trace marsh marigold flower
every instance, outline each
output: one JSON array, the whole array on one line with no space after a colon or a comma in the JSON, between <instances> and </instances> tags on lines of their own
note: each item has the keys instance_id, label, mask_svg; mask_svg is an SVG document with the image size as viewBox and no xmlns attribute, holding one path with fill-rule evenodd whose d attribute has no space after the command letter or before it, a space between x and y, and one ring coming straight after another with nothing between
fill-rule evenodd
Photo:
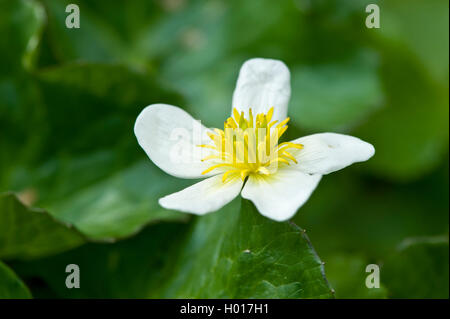
<instances>
[{"instance_id":1,"label":"marsh marigold flower","mask_svg":"<svg viewBox=\"0 0 450 319\"><path fill-rule=\"evenodd\" d=\"M291 218L306 201L317 186L322 176L343 168L354 163L368 160L374 153L374 146L355 137L333 133L323 133L306 136L287 142L280 142L288 127L287 111L290 94L290 72L282 61L257 58L245 62L240 71L232 102L231 116L225 120L223 129L208 129L195 120L183 110L174 106L163 104L154 104L147 107L141 112L136 121L134 130L139 143L153 162L168 174L182 178L207 178L202 181L176 193L165 196L159 200L160 205L166 208L201 215L218 210L241 193L242 197L251 200L262 215L277 221L281 221Z\"/></svg>"}]
</instances>

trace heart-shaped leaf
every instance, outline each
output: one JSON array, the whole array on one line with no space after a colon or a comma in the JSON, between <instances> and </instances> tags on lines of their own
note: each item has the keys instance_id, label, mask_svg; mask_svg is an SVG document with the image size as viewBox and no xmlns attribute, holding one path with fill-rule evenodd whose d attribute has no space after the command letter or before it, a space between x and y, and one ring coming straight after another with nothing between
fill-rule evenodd
<instances>
[{"instance_id":1,"label":"heart-shaped leaf","mask_svg":"<svg viewBox=\"0 0 450 319\"><path fill-rule=\"evenodd\" d=\"M272 221L260 215L252 203L243 199L240 210L232 206L219 212L211 214L197 220L183 250L178 258L175 275L167 286L164 296L199 298L322 298L331 297L332 293L324 275L323 265L313 249L305 233L297 226L288 222L281 223Z\"/></svg>"}]
</instances>

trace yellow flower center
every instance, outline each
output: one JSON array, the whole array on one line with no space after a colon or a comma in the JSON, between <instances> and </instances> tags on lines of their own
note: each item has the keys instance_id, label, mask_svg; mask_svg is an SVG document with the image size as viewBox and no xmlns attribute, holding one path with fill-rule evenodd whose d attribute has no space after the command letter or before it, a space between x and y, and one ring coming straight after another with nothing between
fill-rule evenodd
<instances>
[{"instance_id":1,"label":"yellow flower center","mask_svg":"<svg viewBox=\"0 0 450 319\"><path fill-rule=\"evenodd\" d=\"M211 161L212 166L202 172L203 175L214 170L219 170L224 173L221 181L225 182L229 179L233 179L239 177L244 181L247 176L252 175L256 175L267 176L275 173L279 166L288 165L292 162L297 163L295 157L290 153L290 149L302 149L303 145L290 142L286 142L278 144L279 139L287 131L289 118L288 118L277 124L278 121L272 121L274 109L273 106L266 114L262 113L258 114L254 117L250 108L248 118L245 118L244 112L239 113L236 109L233 109L233 116L228 118L224 124L224 130L216 129L208 134L213 143L200 145L198 146L215 150L213 154L202 159L202 161Z\"/></svg>"}]
</instances>

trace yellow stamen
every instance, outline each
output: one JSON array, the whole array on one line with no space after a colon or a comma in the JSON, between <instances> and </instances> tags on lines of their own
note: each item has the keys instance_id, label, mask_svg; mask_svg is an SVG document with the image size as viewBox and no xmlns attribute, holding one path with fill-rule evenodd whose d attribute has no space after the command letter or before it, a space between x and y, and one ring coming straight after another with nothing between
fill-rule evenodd
<instances>
[{"instance_id":1,"label":"yellow stamen","mask_svg":"<svg viewBox=\"0 0 450 319\"><path fill-rule=\"evenodd\" d=\"M208 131L208 135L214 144L204 144L197 146L214 150L217 152L202 159L202 161L213 160L212 166L201 173L206 174L214 170L219 169L223 170L222 182L226 182L229 179L240 178L244 181L249 175L258 175L265 176L273 174L276 170L272 169L277 166L289 165L297 162L296 158L290 153L289 149L302 149L303 145L290 142L285 142L278 144L281 137L286 131L288 126L289 118L285 119L279 123L276 120L272 121L274 110L272 106L266 114L262 113L254 115L251 108L248 112L248 118L246 118L244 112L233 109L233 116L227 119L224 123L224 130L214 129L214 133Z\"/></svg>"}]
</instances>

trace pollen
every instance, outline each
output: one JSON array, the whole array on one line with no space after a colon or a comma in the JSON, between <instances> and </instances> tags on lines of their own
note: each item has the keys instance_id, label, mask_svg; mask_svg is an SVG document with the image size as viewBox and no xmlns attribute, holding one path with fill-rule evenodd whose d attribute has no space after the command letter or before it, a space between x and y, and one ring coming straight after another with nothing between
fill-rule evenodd
<instances>
[{"instance_id":1,"label":"pollen","mask_svg":"<svg viewBox=\"0 0 450 319\"><path fill-rule=\"evenodd\" d=\"M222 181L225 182L232 179L240 178L244 181L249 175L259 175L263 177L271 175L275 173L279 167L298 162L291 152L294 150L303 149L303 145L290 142L279 143L280 139L286 131L288 127L289 117L280 122L271 120L275 109L273 107L266 113L261 113L254 116L250 108L247 117L242 110L240 114L234 107L233 115L225 121L223 130L217 128L207 134L213 143L209 144L198 145L204 148L213 149L212 154L202 159L211 163L210 167L201 173L206 174L215 170L219 173L223 173Z\"/></svg>"}]
</instances>

